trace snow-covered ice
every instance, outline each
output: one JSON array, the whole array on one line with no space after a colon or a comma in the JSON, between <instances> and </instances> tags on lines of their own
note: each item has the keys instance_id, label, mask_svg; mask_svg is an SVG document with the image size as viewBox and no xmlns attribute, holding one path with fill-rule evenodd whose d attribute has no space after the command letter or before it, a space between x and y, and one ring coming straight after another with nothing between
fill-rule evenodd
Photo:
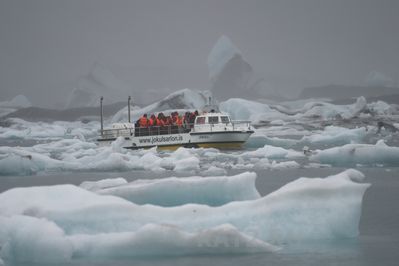
<instances>
[{"instance_id":1,"label":"snow-covered ice","mask_svg":"<svg viewBox=\"0 0 399 266\"><path fill-rule=\"evenodd\" d=\"M114 258L150 255L163 255L271 252L291 243L300 243L330 239L351 238L357 236L363 195L369 184L362 183L363 174L355 170L348 170L339 174L324 178L300 178L264 197L252 200L236 201L217 207L195 204L189 204L173 207L163 207L151 205L138 205L116 196L100 195L72 185L65 185L19 188L12 189L0 194L0 242L1 248L0 257L7 262L25 262L52 263L67 262L74 258Z\"/></svg>"}]
</instances>

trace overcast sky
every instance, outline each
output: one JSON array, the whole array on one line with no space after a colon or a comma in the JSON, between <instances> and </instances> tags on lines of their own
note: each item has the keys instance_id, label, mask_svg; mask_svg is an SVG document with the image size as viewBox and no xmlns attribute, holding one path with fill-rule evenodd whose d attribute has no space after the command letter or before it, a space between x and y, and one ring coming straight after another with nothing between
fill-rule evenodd
<instances>
[{"instance_id":1,"label":"overcast sky","mask_svg":"<svg viewBox=\"0 0 399 266\"><path fill-rule=\"evenodd\" d=\"M240 50L256 72L265 77L276 90L297 90L304 87L331 84L363 84L369 71L379 71L397 81L399 77L399 0L321 0L263 1L203 0L199 1L159 0L128 1L72 0L65 1L57 0L0 0L0 102L19 94L25 94L35 104L50 106L49 102L60 102L74 86L79 77L88 73L95 62L99 62L108 67L134 88L153 89L147 86L162 86L170 88L205 88L209 85L206 59L213 45L222 34L227 35ZM141 81L129 72L150 72L158 68L155 76L146 78L151 81L159 79L159 83ZM179 71L190 73L179 78ZM166 74L162 77L162 69Z\"/></svg>"}]
</instances>

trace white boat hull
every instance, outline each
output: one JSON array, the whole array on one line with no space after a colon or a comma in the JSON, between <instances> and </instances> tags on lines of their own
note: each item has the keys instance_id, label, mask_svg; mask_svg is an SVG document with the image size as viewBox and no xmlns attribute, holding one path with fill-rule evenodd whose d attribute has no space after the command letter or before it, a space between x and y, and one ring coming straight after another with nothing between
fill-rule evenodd
<instances>
[{"instance_id":1,"label":"white boat hull","mask_svg":"<svg viewBox=\"0 0 399 266\"><path fill-rule=\"evenodd\" d=\"M155 147L170 149L181 147L202 147L209 148L207 147L222 148L239 148L242 144L246 142L253 131L238 131L234 132L228 131L230 132L209 132L191 133L187 133L164 135L159 135L135 137L124 137L124 142L123 147L130 149L148 148ZM112 139L99 139L99 143L102 145L108 145L116 139Z\"/></svg>"}]
</instances>

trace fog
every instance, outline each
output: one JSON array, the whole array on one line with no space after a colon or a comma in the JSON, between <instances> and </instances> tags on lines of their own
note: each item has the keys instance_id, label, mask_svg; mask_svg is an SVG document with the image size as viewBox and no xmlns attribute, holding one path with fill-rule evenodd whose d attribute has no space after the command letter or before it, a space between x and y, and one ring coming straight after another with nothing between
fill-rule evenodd
<instances>
[{"instance_id":1,"label":"fog","mask_svg":"<svg viewBox=\"0 0 399 266\"><path fill-rule=\"evenodd\" d=\"M151 0L142 1L53 0L1 0L0 5L0 101L9 99L19 94L25 94L35 106L58 107L64 104L66 98L83 77L88 75L97 63L111 72L131 90L130 94L139 99L138 94L145 94L155 101L163 94L182 88L192 88L205 89L210 88L207 63L208 54L220 36L225 35L240 49L244 58L251 66L256 76L264 78L266 91L292 97L298 94L302 88L335 84L360 86L375 82L373 75L380 80L389 82L388 86L397 86L399 78L399 0L342 0L320 1L316 0L262 1L249 0L245 1L219 0L186 1L180 0L155 1Z\"/></svg>"}]
</instances>

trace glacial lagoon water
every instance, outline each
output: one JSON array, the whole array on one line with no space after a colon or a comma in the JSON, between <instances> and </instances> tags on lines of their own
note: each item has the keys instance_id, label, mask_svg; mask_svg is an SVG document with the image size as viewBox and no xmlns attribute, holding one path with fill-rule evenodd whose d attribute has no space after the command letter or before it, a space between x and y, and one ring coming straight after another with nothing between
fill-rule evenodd
<instances>
[{"instance_id":1,"label":"glacial lagoon water","mask_svg":"<svg viewBox=\"0 0 399 266\"><path fill-rule=\"evenodd\" d=\"M77 259L65 265L169 265L322 265L397 265L399 260L399 209L397 205L399 198L399 169L394 167L390 168L380 167L362 167L357 169L365 174L366 178L364 182L371 183L371 187L366 191L363 201L362 212L359 226L360 236L354 239L341 239L334 241L329 241L313 243L300 243L284 246L279 252L250 254L233 254L182 256L164 256L111 259ZM4 191L10 188L71 183L77 185L84 181L93 180L91 181L121 176L130 181L138 179L146 179L176 176L175 172L158 173L143 171L130 171L128 172L110 172L72 173L49 173L30 176L2 176L0 180L0 192ZM323 177L341 172L347 168L328 167L330 168L308 168L272 170L256 170L257 176L256 187L262 196L274 191L284 185L300 177ZM243 170L229 170L228 175L239 174ZM35 265L30 263L19 265Z\"/></svg>"}]
</instances>

